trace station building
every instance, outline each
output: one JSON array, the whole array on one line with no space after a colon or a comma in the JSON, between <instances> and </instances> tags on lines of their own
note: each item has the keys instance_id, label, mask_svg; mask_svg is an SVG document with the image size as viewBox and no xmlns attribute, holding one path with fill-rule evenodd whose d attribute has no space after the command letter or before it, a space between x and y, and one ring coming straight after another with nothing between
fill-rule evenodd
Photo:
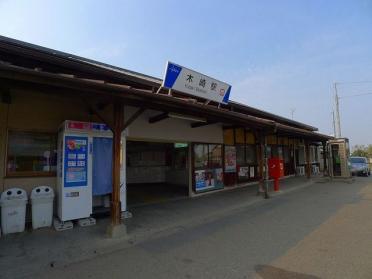
<instances>
[{"instance_id":1,"label":"station building","mask_svg":"<svg viewBox=\"0 0 372 279\"><path fill-rule=\"evenodd\" d=\"M256 184L263 179L265 170L264 153L266 147L268 157L279 157L283 159L285 176L303 175L308 177L327 168L324 154L319 151L331 137L316 132L318 128L232 101L222 104L177 92L171 92L161 87L163 81L157 78L69 54L0 36L0 192L14 186L21 187L30 192L33 187L40 185L49 185L57 190L57 138L62 122L75 129L86 129L92 123L104 123L113 133L113 143L102 157L108 154L108 161L92 174L117 187L124 183L127 188L127 201L129 206L200 194ZM103 201L97 196L93 202L93 206L101 207ZM117 193L112 193L112 201L118 203ZM120 172L122 181L118 181Z\"/></svg>"}]
</instances>

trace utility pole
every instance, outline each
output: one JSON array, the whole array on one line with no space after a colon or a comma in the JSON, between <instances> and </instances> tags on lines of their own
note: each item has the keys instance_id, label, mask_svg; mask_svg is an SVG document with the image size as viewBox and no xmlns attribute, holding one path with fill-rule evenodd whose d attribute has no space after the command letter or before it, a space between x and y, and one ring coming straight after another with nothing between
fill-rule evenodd
<instances>
[{"instance_id":1,"label":"utility pole","mask_svg":"<svg viewBox=\"0 0 372 279\"><path fill-rule=\"evenodd\" d=\"M294 115L294 113L296 109L295 108L291 108L291 117L293 121Z\"/></svg>"},{"instance_id":2,"label":"utility pole","mask_svg":"<svg viewBox=\"0 0 372 279\"><path fill-rule=\"evenodd\" d=\"M341 127L340 120L339 103L339 99L337 89L337 84L335 81L334 85L335 95L335 100L336 118L336 128L337 126L335 137L337 138L341 138Z\"/></svg>"},{"instance_id":3,"label":"utility pole","mask_svg":"<svg viewBox=\"0 0 372 279\"><path fill-rule=\"evenodd\" d=\"M335 138L336 136L336 129L335 118L335 114L333 109L332 113L333 123L332 121L333 129L334 133L333 134Z\"/></svg>"}]
</instances>

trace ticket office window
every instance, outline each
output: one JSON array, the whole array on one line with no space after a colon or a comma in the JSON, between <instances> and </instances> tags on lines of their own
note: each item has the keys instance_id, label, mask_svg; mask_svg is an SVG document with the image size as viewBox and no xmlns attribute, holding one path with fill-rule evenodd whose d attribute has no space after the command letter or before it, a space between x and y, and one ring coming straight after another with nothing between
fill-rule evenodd
<instances>
[{"instance_id":1,"label":"ticket office window","mask_svg":"<svg viewBox=\"0 0 372 279\"><path fill-rule=\"evenodd\" d=\"M44 176L53 176L56 174L57 150L56 135L52 133L24 132L15 131L9 131L8 134L6 163L6 175L10 177Z\"/></svg>"}]
</instances>

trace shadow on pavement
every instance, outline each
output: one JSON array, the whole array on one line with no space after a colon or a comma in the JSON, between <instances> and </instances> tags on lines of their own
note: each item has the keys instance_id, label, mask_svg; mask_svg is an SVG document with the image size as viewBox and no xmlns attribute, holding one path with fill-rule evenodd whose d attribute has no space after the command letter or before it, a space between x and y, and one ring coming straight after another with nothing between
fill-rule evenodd
<instances>
[{"instance_id":1,"label":"shadow on pavement","mask_svg":"<svg viewBox=\"0 0 372 279\"><path fill-rule=\"evenodd\" d=\"M272 266L268 265L256 265L255 268L256 273L263 279L319 279L321 278L316 276L286 270Z\"/></svg>"}]
</instances>

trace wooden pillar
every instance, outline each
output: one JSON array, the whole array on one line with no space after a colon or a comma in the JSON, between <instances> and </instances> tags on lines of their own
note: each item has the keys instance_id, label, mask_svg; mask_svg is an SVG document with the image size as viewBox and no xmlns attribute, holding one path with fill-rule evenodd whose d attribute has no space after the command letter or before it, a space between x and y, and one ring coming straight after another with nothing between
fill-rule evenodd
<instances>
[{"instance_id":1,"label":"wooden pillar","mask_svg":"<svg viewBox=\"0 0 372 279\"><path fill-rule=\"evenodd\" d=\"M263 137L263 133L261 132L259 133L257 133L259 142L258 151L258 164L259 164L258 168L259 176L260 176L259 187L258 191L259 193L264 191L264 173L263 169L264 163L264 149L263 144L264 146Z\"/></svg>"},{"instance_id":2,"label":"wooden pillar","mask_svg":"<svg viewBox=\"0 0 372 279\"><path fill-rule=\"evenodd\" d=\"M112 177L113 179L112 195L111 210L111 222L113 226L117 225L121 223L120 212L121 211L120 206L120 163L121 141L121 137L122 129L124 125L124 106L120 101L116 101L113 105L114 109L113 129L113 173Z\"/></svg>"},{"instance_id":3,"label":"wooden pillar","mask_svg":"<svg viewBox=\"0 0 372 279\"><path fill-rule=\"evenodd\" d=\"M307 141L305 141L305 148L306 164L306 174L307 178L310 178L311 176L311 172L310 157L309 142Z\"/></svg>"},{"instance_id":4,"label":"wooden pillar","mask_svg":"<svg viewBox=\"0 0 372 279\"><path fill-rule=\"evenodd\" d=\"M327 151L327 147L326 142L323 141L322 143L323 149L323 176L328 176L328 172L327 159L328 156Z\"/></svg>"}]
</instances>

